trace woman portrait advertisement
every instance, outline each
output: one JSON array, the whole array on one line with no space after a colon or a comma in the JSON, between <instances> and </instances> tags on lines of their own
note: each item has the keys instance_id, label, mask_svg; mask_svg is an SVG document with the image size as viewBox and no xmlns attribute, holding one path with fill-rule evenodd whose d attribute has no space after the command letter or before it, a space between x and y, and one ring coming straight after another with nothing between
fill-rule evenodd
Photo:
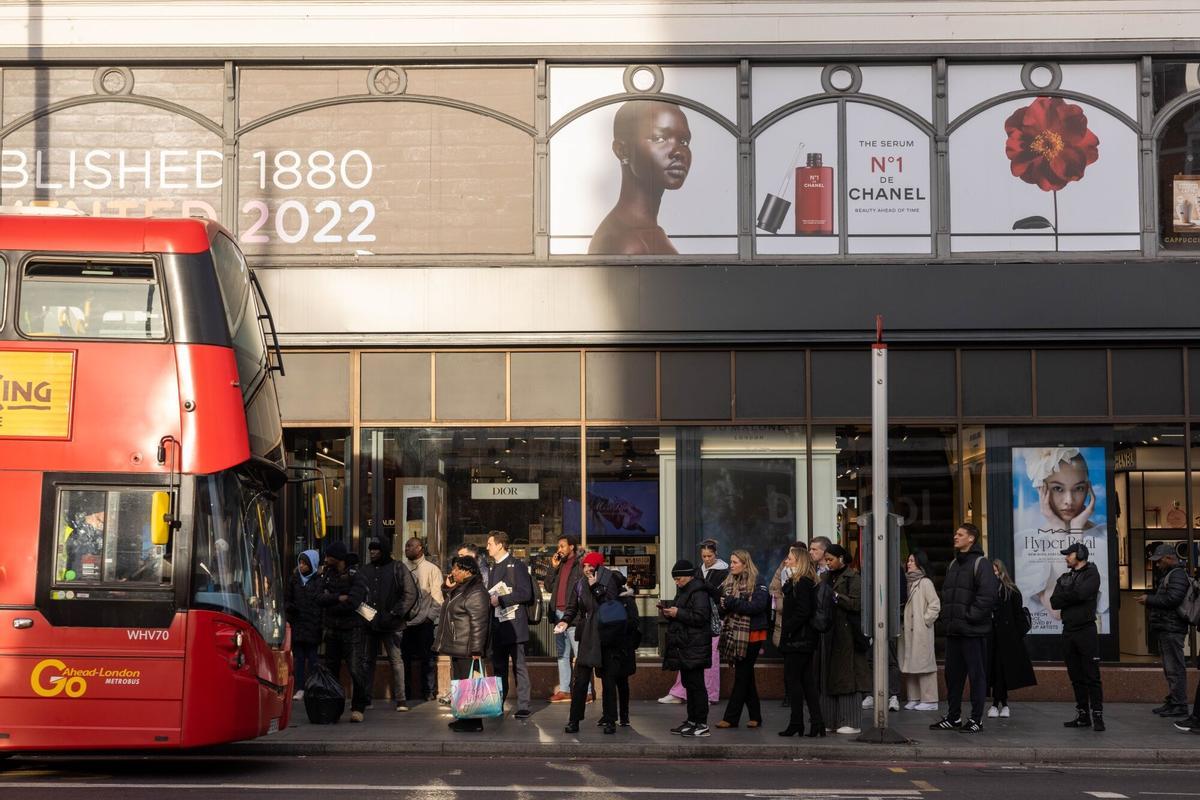
<instances>
[{"instance_id":1,"label":"woman portrait advertisement","mask_svg":"<svg viewBox=\"0 0 1200 800\"><path fill-rule=\"evenodd\" d=\"M1014 524L1014 562L1016 583L1033 618L1032 633L1057 633L1061 628L1059 612L1050 608L1049 599L1058 577L1068 569L1061 551L1070 544L1081 541L1088 547L1090 558L1104 577L1108 575L1108 559L1105 451L1103 447L1057 447L1013 448ZM1102 585L1097 611L1101 621L1101 633L1109 633L1107 579Z\"/></svg>"},{"instance_id":2,"label":"woman portrait advertisement","mask_svg":"<svg viewBox=\"0 0 1200 800\"><path fill-rule=\"evenodd\" d=\"M691 132L686 115L678 105L660 100L636 100L623 103L614 116L612 150L620 169L620 189L616 203L595 230L587 250L590 255L678 255L677 250L657 221L664 191L681 189L692 167Z\"/></svg>"}]
</instances>

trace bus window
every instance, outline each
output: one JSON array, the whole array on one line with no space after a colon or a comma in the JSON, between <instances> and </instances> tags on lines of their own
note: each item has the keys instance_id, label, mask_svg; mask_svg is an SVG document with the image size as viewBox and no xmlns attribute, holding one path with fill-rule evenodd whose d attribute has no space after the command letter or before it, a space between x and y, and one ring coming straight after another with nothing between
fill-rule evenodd
<instances>
[{"instance_id":1,"label":"bus window","mask_svg":"<svg viewBox=\"0 0 1200 800\"><path fill-rule=\"evenodd\" d=\"M213 238L211 245L216 275L225 307L231 340L234 348L243 396L251 397L268 369L268 359L264 336L258 317L257 305L249 283L249 269L244 257L231 240L219 234Z\"/></svg>"},{"instance_id":2,"label":"bus window","mask_svg":"<svg viewBox=\"0 0 1200 800\"><path fill-rule=\"evenodd\" d=\"M137 583L157 586L170 585L172 578L170 563L170 545L154 545L151 541L150 526L153 491L141 489L104 490L71 489L60 491L58 507L59 535L56 550L55 583L66 585L88 584L93 585Z\"/></svg>"},{"instance_id":3,"label":"bus window","mask_svg":"<svg viewBox=\"0 0 1200 800\"><path fill-rule=\"evenodd\" d=\"M278 645L283 641L282 588L278 575L271 504L263 494L255 492L253 485L239 479L234 473L223 473L198 480L197 491L196 536L193 555L193 606L233 614L251 623L270 645Z\"/></svg>"},{"instance_id":4,"label":"bus window","mask_svg":"<svg viewBox=\"0 0 1200 800\"><path fill-rule=\"evenodd\" d=\"M28 336L42 338L128 339L153 340L166 338L160 290L153 265L146 263L108 263L86 262L56 263L34 262L27 265L22 276L18 315L20 331Z\"/></svg>"}]
</instances>

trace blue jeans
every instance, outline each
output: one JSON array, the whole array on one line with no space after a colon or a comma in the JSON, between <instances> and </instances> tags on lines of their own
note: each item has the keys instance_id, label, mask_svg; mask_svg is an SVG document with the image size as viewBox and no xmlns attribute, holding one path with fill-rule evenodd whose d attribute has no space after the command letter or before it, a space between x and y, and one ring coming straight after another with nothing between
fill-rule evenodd
<instances>
[{"instance_id":1,"label":"blue jeans","mask_svg":"<svg viewBox=\"0 0 1200 800\"><path fill-rule=\"evenodd\" d=\"M555 634L555 641L559 681L558 688L561 692L570 692L572 683L572 656L578 656L578 644L574 627L561 634ZM564 613L554 609L554 619L556 623L562 619Z\"/></svg>"}]
</instances>

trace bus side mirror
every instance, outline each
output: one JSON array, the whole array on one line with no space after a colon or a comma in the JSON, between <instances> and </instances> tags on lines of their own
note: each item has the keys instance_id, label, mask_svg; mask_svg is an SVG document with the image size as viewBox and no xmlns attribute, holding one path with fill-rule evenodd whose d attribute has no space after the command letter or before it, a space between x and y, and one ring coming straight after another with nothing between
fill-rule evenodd
<instances>
[{"instance_id":1,"label":"bus side mirror","mask_svg":"<svg viewBox=\"0 0 1200 800\"><path fill-rule=\"evenodd\" d=\"M314 534L316 539L321 539L325 538L327 530L326 521L326 511L324 497L322 493L315 493L313 505L313 526Z\"/></svg>"},{"instance_id":2,"label":"bus side mirror","mask_svg":"<svg viewBox=\"0 0 1200 800\"><path fill-rule=\"evenodd\" d=\"M150 530L151 544L155 546L164 546L169 544L171 526L170 515L171 509L170 494L165 491L157 491L152 494L150 517Z\"/></svg>"}]
</instances>

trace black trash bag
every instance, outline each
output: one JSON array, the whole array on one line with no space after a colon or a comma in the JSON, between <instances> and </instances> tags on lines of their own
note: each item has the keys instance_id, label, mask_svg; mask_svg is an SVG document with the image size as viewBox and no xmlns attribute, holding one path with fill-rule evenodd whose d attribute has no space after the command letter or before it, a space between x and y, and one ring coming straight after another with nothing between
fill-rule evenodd
<instances>
[{"instance_id":1,"label":"black trash bag","mask_svg":"<svg viewBox=\"0 0 1200 800\"><path fill-rule=\"evenodd\" d=\"M335 724L345 711L346 699L344 690L337 678L323 664L318 664L311 670L304 687L304 705L310 722L314 724Z\"/></svg>"}]
</instances>

